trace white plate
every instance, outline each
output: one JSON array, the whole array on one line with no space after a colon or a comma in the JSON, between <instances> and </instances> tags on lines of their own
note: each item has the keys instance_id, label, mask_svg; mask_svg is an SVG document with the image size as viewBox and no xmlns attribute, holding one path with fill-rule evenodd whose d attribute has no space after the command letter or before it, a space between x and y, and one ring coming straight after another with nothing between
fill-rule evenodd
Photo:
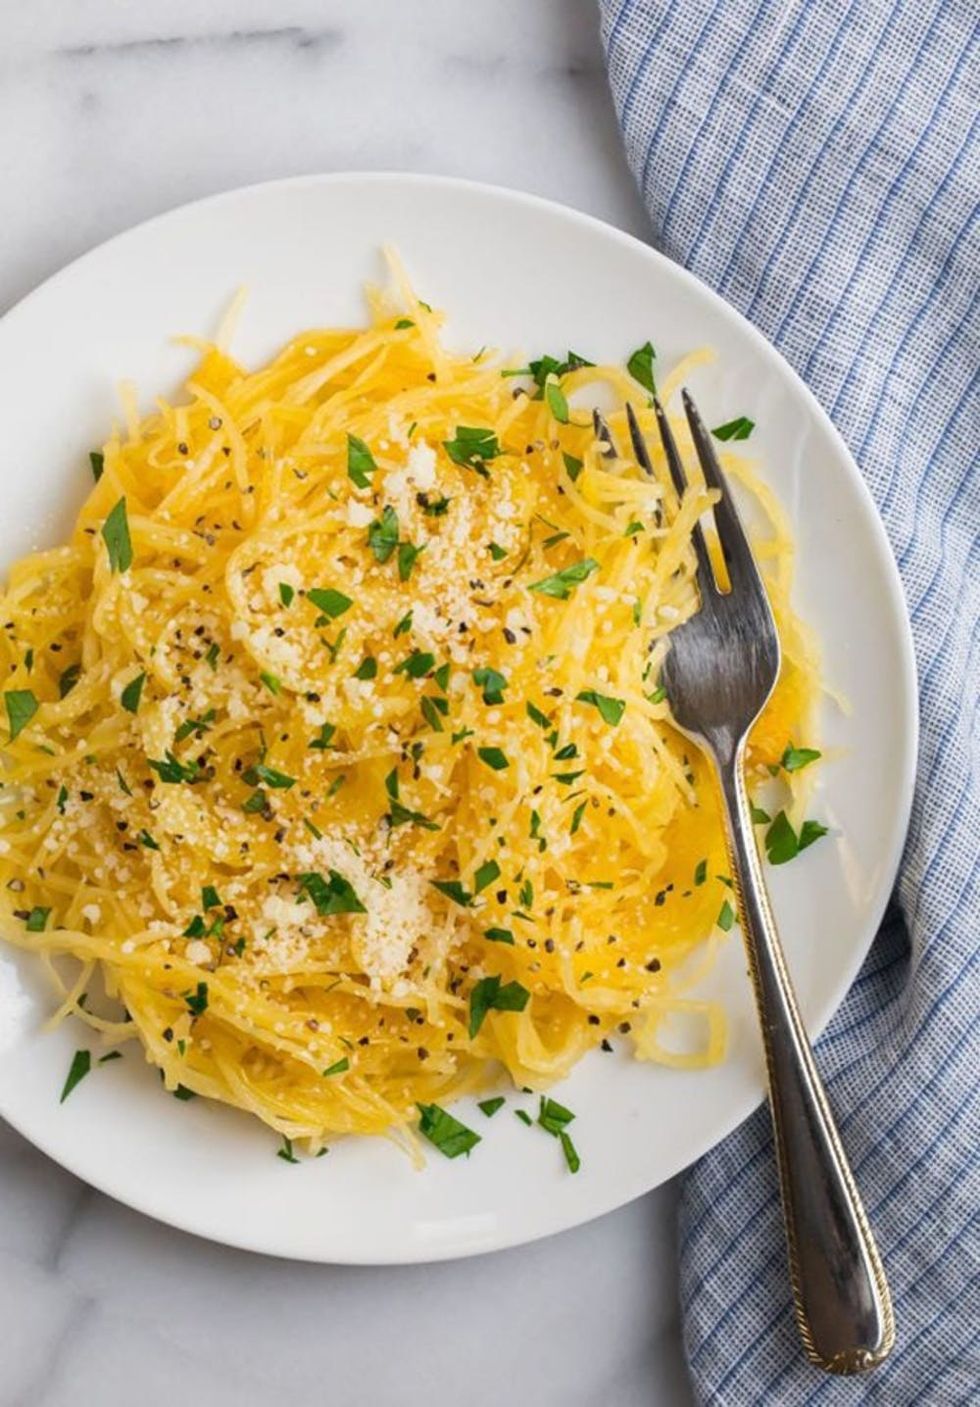
<instances>
[{"instance_id":1,"label":"white plate","mask_svg":"<svg viewBox=\"0 0 980 1407\"><path fill-rule=\"evenodd\" d=\"M363 320L362 283L381 276L380 243L395 241L422 296L450 311L449 341L537 353L570 347L600 360L615 360L652 337L661 369L702 343L718 349L717 364L692 376L693 390L712 424L745 412L758 423L751 446L793 518L799 546L798 606L822 637L827 678L851 703L850 718L829 707L822 736L843 755L826 766L817 809L835 833L771 877L774 901L808 1027L819 1031L842 999L872 940L896 871L910 806L916 736L914 667L901 587L886 539L858 470L816 401L760 334L698 281L638 241L583 215L524 195L431 177L343 175L303 178L236 191L177 210L112 240L52 278L0 321L0 379L5 459L0 565L65 533L88 484L87 452L119 412L115 386L124 376L137 380L144 404L176 387L193 358L167 338L184 331L212 333L235 288L246 283L252 292L234 349L247 361L262 358L303 326ZM50 998L29 958L4 955L0 976L0 1113L47 1154L107 1194L178 1227L227 1243L290 1257L339 1262L411 1262L453 1257L518 1243L583 1222L658 1185L712 1147L757 1105L763 1093L763 1068L740 942L734 933L711 980L731 1011L731 1050L724 1066L686 1074L599 1052L583 1061L558 1093L575 1111L582 1172L568 1175L555 1142L504 1112L489 1123L466 1103L457 1111L485 1136L472 1158L448 1162L435 1153L422 1173L383 1141L348 1140L322 1159L291 1166L273 1156L277 1140L255 1122L202 1101L186 1104L162 1096L156 1074L133 1055L93 1072L62 1107L57 1097L81 1032L67 1024L51 1035L39 1031Z\"/></svg>"}]
</instances>

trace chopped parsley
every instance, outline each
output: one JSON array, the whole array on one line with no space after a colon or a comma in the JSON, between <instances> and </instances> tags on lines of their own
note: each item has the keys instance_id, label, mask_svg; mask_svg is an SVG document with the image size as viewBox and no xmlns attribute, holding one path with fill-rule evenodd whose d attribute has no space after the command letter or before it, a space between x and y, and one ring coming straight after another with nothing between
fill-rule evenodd
<instances>
[{"instance_id":1,"label":"chopped parsley","mask_svg":"<svg viewBox=\"0 0 980 1407\"><path fill-rule=\"evenodd\" d=\"M810 748L797 748L791 742L782 755L780 764L785 771L792 772L802 769L821 757L821 751Z\"/></svg>"},{"instance_id":2,"label":"chopped parsley","mask_svg":"<svg viewBox=\"0 0 980 1407\"><path fill-rule=\"evenodd\" d=\"M222 902L215 887L209 884L202 887L202 899L201 897L202 909L206 912L213 908L222 907Z\"/></svg>"},{"instance_id":3,"label":"chopped parsley","mask_svg":"<svg viewBox=\"0 0 980 1407\"><path fill-rule=\"evenodd\" d=\"M649 340L630 354L627 363L627 370L632 377L653 396L656 390L653 366L656 356L652 343Z\"/></svg>"},{"instance_id":4,"label":"chopped parsley","mask_svg":"<svg viewBox=\"0 0 980 1407\"><path fill-rule=\"evenodd\" d=\"M101 451L90 451L89 456L90 466L94 481L98 483L101 478L104 471L104 453Z\"/></svg>"},{"instance_id":5,"label":"chopped parsley","mask_svg":"<svg viewBox=\"0 0 980 1407\"><path fill-rule=\"evenodd\" d=\"M184 994L184 1000L188 1010L194 1018L199 1017L207 1010L209 1002L208 984L203 981L198 981L195 991Z\"/></svg>"},{"instance_id":6,"label":"chopped parsley","mask_svg":"<svg viewBox=\"0 0 980 1407\"><path fill-rule=\"evenodd\" d=\"M511 930L499 927L491 927L484 931L484 937L491 942L498 942L513 946L515 942L514 936Z\"/></svg>"},{"instance_id":7,"label":"chopped parsley","mask_svg":"<svg viewBox=\"0 0 980 1407\"><path fill-rule=\"evenodd\" d=\"M740 416L712 430L712 434L721 441L738 441L747 439L755 427L755 423L751 420L744 416Z\"/></svg>"},{"instance_id":8,"label":"chopped parsley","mask_svg":"<svg viewBox=\"0 0 980 1407\"><path fill-rule=\"evenodd\" d=\"M541 399L550 377L560 378L569 372L579 368L591 366L595 364L570 349L564 361L547 354L530 361L527 368L510 374L526 374L533 378L538 388L535 399Z\"/></svg>"},{"instance_id":9,"label":"chopped parsley","mask_svg":"<svg viewBox=\"0 0 980 1407\"><path fill-rule=\"evenodd\" d=\"M478 758L493 770L498 771L508 768L509 762L503 751L497 747L479 747L477 751Z\"/></svg>"},{"instance_id":10,"label":"chopped parsley","mask_svg":"<svg viewBox=\"0 0 980 1407\"><path fill-rule=\"evenodd\" d=\"M448 713L448 702L444 699L427 696L423 696L420 702L421 711L426 721L435 732L444 732L444 727L440 713Z\"/></svg>"},{"instance_id":11,"label":"chopped parsley","mask_svg":"<svg viewBox=\"0 0 980 1407\"><path fill-rule=\"evenodd\" d=\"M157 773L161 781L170 784L188 783L192 784L199 780L201 774L201 770L197 762L192 759L185 763L176 757L173 752L168 749L163 760L147 759L148 766Z\"/></svg>"},{"instance_id":12,"label":"chopped parsley","mask_svg":"<svg viewBox=\"0 0 980 1407\"><path fill-rule=\"evenodd\" d=\"M407 541L399 542L397 559L399 579L403 583L409 580L414 566L419 556L424 550L424 545L418 546Z\"/></svg>"},{"instance_id":13,"label":"chopped parsley","mask_svg":"<svg viewBox=\"0 0 980 1407\"><path fill-rule=\"evenodd\" d=\"M396 638L412 629L413 613L411 609L396 623L393 632L393 637Z\"/></svg>"},{"instance_id":14,"label":"chopped parsley","mask_svg":"<svg viewBox=\"0 0 980 1407\"><path fill-rule=\"evenodd\" d=\"M352 607L353 601L343 593L331 588L325 588L313 587L306 592L307 598L323 615L330 619L336 619Z\"/></svg>"},{"instance_id":15,"label":"chopped parsley","mask_svg":"<svg viewBox=\"0 0 980 1407\"><path fill-rule=\"evenodd\" d=\"M160 849L159 845L150 833L145 828L139 832L138 840L145 848L156 851Z\"/></svg>"},{"instance_id":16,"label":"chopped parsley","mask_svg":"<svg viewBox=\"0 0 980 1407\"><path fill-rule=\"evenodd\" d=\"M491 859L481 864L474 873L474 894L478 894L489 885L500 877L501 871L499 864Z\"/></svg>"},{"instance_id":17,"label":"chopped parsley","mask_svg":"<svg viewBox=\"0 0 980 1407\"><path fill-rule=\"evenodd\" d=\"M528 589L537 593L562 600L568 600L573 590L598 569L598 562L591 558L586 558L569 566L554 574L530 585Z\"/></svg>"},{"instance_id":18,"label":"chopped parsley","mask_svg":"<svg viewBox=\"0 0 980 1407\"><path fill-rule=\"evenodd\" d=\"M648 703L655 704L662 702L666 697L666 688L662 685L646 696Z\"/></svg>"},{"instance_id":19,"label":"chopped parsley","mask_svg":"<svg viewBox=\"0 0 980 1407\"><path fill-rule=\"evenodd\" d=\"M63 784L60 786L56 801L56 805L60 815L64 815L67 802L69 798L69 794L67 789Z\"/></svg>"},{"instance_id":20,"label":"chopped parsley","mask_svg":"<svg viewBox=\"0 0 980 1407\"><path fill-rule=\"evenodd\" d=\"M557 381L548 381L545 387L545 397L550 410L555 420L563 424L567 424L569 420L569 408L567 400Z\"/></svg>"},{"instance_id":21,"label":"chopped parsley","mask_svg":"<svg viewBox=\"0 0 980 1407\"><path fill-rule=\"evenodd\" d=\"M478 1107L483 1114L488 1118L492 1118L505 1104L506 1100L504 1096L497 1096L486 1100L478 1102Z\"/></svg>"},{"instance_id":22,"label":"chopped parsley","mask_svg":"<svg viewBox=\"0 0 980 1407\"><path fill-rule=\"evenodd\" d=\"M120 701L124 709L134 714L138 711L142 692L147 675L143 672L134 677L123 689L120 696Z\"/></svg>"},{"instance_id":23,"label":"chopped parsley","mask_svg":"<svg viewBox=\"0 0 980 1407\"><path fill-rule=\"evenodd\" d=\"M20 734L37 712L39 705L34 693L29 690L11 690L4 693L9 729L9 738L11 742Z\"/></svg>"},{"instance_id":24,"label":"chopped parsley","mask_svg":"<svg viewBox=\"0 0 980 1407\"><path fill-rule=\"evenodd\" d=\"M65 698L77 684L81 675L81 665L77 663L67 667L61 674L58 682L60 698Z\"/></svg>"},{"instance_id":25,"label":"chopped parsley","mask_svg":"<svg viewBox=\"0 0 980 1407\"><path fill-rule=\"evenodd\" d=\"M247 814L253 814L262 813L265 809L268 803L268 799L266 793L261 789L257 789L249 796L243 804L243 811Z\"/></svg>"},{"instance_id":26,"label":"chopped parsley","mask_svg":"<svg viewBox=\"0 0 980 1407\"><path fill-rule=\"evenodd\" d=\"M481 1028L487 1014L490 1010L520 1012L524 1010L530 997L530 993L520 982L512 981L503 986L499 975L485 977L476 983L470 994L470 1006L469 1035L471 1039L475 1038Z\"/></svg>"},{"instance_id":27,"label":"chopped parsley","mask_svg":"<svg viewBox=\"0 0 980 1407\"><path fill-rule=\"evenodd\" d=\"M468 892L459 880L435 880L430 882L436 889L461 907L468 907L472 902L473 895Z\"/></svg>"},{"instance_id":28,"label":"chopped parsley","mask_svg":"<svg viewBox=\"0 0 980 1407\"><path fill-rule=\"evenodd\" d=\"M544 712L540 709L531 701L527 701L525 706L527 715L536 725L547 731L551 726L551 721Z\"/></svg>"},{"instance_id":29,"label":"chopped parsley","mask_svg":"<svg viewBox=\"0 0 980 1407\"><path fill-rule=\"evenodd\" d=\"M211 708L199 718L190 718L184 721L178 728L175 734L175 744L180 742L194 734L199 740L207 730L208 731L216 716L215 708Z\"/></svg>"},{"instance_id":30,"label":"chopped parsley","mask_svg":"<svg viewBox=\"0 0 980 1407\"><path fill-rule=\"evenodd\" d=\"M451 500L442 494L438 498L430 500L425 493L420 493L415 497L425 516L438 517L444 516L448 511Z\"/></svg>"},{"instance_id":31,"label":"chopped parsley","mask_svg":"<svg viewBox=\"0 0 980 1407\"><path fill-rule=\"evenodd\" d=\"M281 682L278 677L267 671L262 671L259 676L262 683L273 695L279 695L282 690Z\"/></svg>"},{"instance_id":32,"label":"chopped parsley","mask_svg":"<svg viewBox=\"0 0 980 1407\"><path fill-rule=\"evenodd\" d=\"M584 801L577 806L573 815L570 827L570 834L575 835L579 828L588 803Z\"/></svg>"},{"instance_id":33,"label":"chopped parsley","mask_svg":"<svg viewBox=\"0 0 980 1407\"><path fill-rule=\"evenodd\" d=\"M402 330L415 327L415 324L413 320L404 317L397 320L394 325L394 330Z\"/></svg>"},{"instance_id":34,"label":"chopped parsley","mask_svg":"<svg viewBox=\"0 0 980 1407\"><path fill-rule=\"evenodd\" d=\"M388 561L398 545L399 533L399 526L397 514L391 506L386 505L380 518L373 521L368 530L368 544L376 560L382 564Z\"/></svg>"},{"instance_id":35,"label":"chopped parsley","mask_svg":"<svg viewBox=\"0 0 980 1407\"><path fill-rule=\"evenodd\" d=\"M60 1097L59 1103L63 1103L81 1081L91 1071L91 1053L87 1048L75 1051Z\"/></svg>"},{"instance_id":36,"label":"chopped parsley","mask_svg":"<svg viewBox=\"0 0 980 1407\"><path fill-rule=\"evenodd\" d=\"M370 487L370 480L369 475L375 472L377 467L370 450L363 440L353 435L348 433L347 438L347 470L349 478L361 489Z\"/></svg>"},{"instance_id":37,"label":"chopped parsley","mask_svg":"<svg viewBox=\"0 0 980 1407\"><path fill-rule=\"evenodd\" d=\"M247 769L242 778L251 786L256 786L261 783L273 789L281 789L288 790L295 785L296 779L263 763L259 763Z\"/></svg>"},{"instance_id":38,"label":"chopped parsley","mask_svg":"<svg viewBox=\"0 0 980 1407\"><path fill-rule=\"evenodd\" d=\"M503 705L503 690L508 687L507 677L495 669L483 666L473 671L472 677L474 682L482 691L483 702L488 705Z\"/></svg>"},{"instance_id":39,"label":"chopped parsley","mask_svg":"<svg viewBox=\"0 0 980 1407\"><path fill-rule=\"evenodd\" d=\"M700 886L705 883L707 874L707 858L702 858L697 864L694 871L693 881L695 886Z\"/></svg>"},{"instance_id":40,"label":"chopped parsley","mask_svg":"<svg viewBox=\"0 0 980 1407\"><path fill-rule=\"evenodd\" d=\"M291 1164L298 1164L299 1160L294 1154L292 1140L284 1135L282 1137L282 1145L277 1151L277 1157Z\"/></svg>"},{"instance_id":41,"label":"chopped parsley","mask_svg":"<svg viewBox=\"0 0 980 1407\"><path fill-rule=\"evenodd\" d=\"M751 819L754 824L769 824L772 819L770 815L767 811L751 802L750 807Z\"/></svg>"},{"instance_id":42,"label":"chopped parsley","mask_svg":"<svg viewBox=\"0 0 980 1407\"><path fill-rule=\"evenodd\" d=\"M506 550L492 540L487 547L493 561L498 562L504 560L508 554Z\"/></svg>"},{"instance_id":43,"label":"chopped parsley","mask_svg":"<svg viewBox=\"0 0 980 1407\"><path fill-rule=\"evenodd\" d=\"M317 737L313 738L308 745L309 748L324 751L329 750L333 747L332 740L336 730L334 725L326 721L321 727L320 732Z\"/></svg>"},{"instance_id":44,"label":"chopped parsley","mask_svg":"<svg viewBox=\"0 0 980 1407\"><path fill-rule=\"evenodd\" d=\"M448 1158L455 1158L463 1154L467 1155L481 1140L481 1136L460 1122L456 1118L436 1104L417 1104L420 1115L420 1132L428 1141Z\"/></svg>"},{"instance_id":45,"label":"chopped parsley","mask_svg":"<svg viewBox=\"0 0 980 1407\"><path fill-rule=\"evenodd\" d=\"M456 464L472 468L486 477L486 463L499 455L501 451L496 435L492 430L477 427L457 426L454 439L443 442L443 447Z\"/></svg>"},{"instance_id":46,"label":"chopped parsley","mask_svg":"<svg viewBox=\"0 0 980 1407\"><path fill-rule=\"evenodd\" d=\"M220 655L220 648L216 642L212 642L208 649L205 658L207 663L212 669L216 671Z\"/></svg>"},{"instance_id":47,"label":"chopped parsley","mask_svg":"<svg viewBox=\"0 0 980 1407\"><path fill-rule=\"evenodd\" d=\"M373 679L377 676L378 669L376 659L369 655L364 658L358 668L354 673L353 677L360 680L365 681Z\"/></svg>"},{"instance_id":48,"label":"chopped parsley","mask_svg":"<svg viewBox=\"0 0 980 1407\"><path fill-rule=\"evenodd\" d=\"M571 480L574 484L584 468L583 461L568 453L563 451L562 457L565 468Z\"/></svg>"},{"instance_id":49,"label":"chopped parsley","mask_svg":"<svg viewBox=\"0 0 980 1407\"><path fill-rule=\"evenodd\" d=\"M30 932L43 932L45 928L51 911L50 907L35 906L30 911L25 921L25 929Z\"/></svg>"},{"instance_id":50,"label":"chopped parsley","mask_svg":"<svg viewBox=\"0 0 980 1407\"><path fill-rule=\"evenodd\" d=\"M290 607L295 595L295 590L293 586L285 582L278 583L278 590L281 603L286 608Z\"/></svg>"},{"instance_id":51,"label":"chopped parsley","mask_svg":"<svg viewBox=\"0 0 980 1407\"><path fill-rule=\"evenodd\" d=\"M429 673L434 667L435 659L434 655L428 652L413 650L411 654L401 661L393 670L394 674L404 673L412 679L418 679Z\"/></svg>"},{"instance_id":52,"label":"chopped parsley","mask_svg":"<svg viewBox=\"0 0 980 1407\"><path fill-rule=\"evenodd\" d=\"M544 1130L557 1138L565 1127L575 1119L574 1113L552 1098L542 1095L540 1100L539 1112L537 1122Z\"/></svg>"},{"instance_id":53,"label":"chopped parsley","mask_svg":"<svg viewBox=\"0 0 980 1407\"><path fill-rule=\"evenodd\" d=\"M321 1072L323 1077L329 1077L346 1072L350 1069L350 1063L349 1058L345 1056L339 1059Z\"/></svg>"},{"instance_id":54,"label":"chopped parsley","mask_svg":"<svg viewBox=\"0 0 980 1407\"><path fill-rule=\"evenodd\" d=\"M110 566L112 572L126 572L132 564L133 554L126 508L126 500L123 496L108 514L102 526L101 533L107 548Z\"/></svg>"},{"instance_id":55,"label":"chopped parsley","mask_svg":"<svg viewBox=\"0 0 980 1407\"><path fill-rule=\"evenodd\" d=\"M774 865L785 863L793 859L803 850L827 833L827 828L820 823L812 820L804 820L798 836L785 814L782 810L776 816L765 835L765 844L768 860Z\"/></svg>"},{"instance_id":56,"label":"chopped parsley","mask_svg":"<svg viewBox=\"0 0 980 1407\"><path fill-rule=\"evenodd\" d=\"M735 911L730 902L726 899L723 903L717 919L717 925L722 931L727 932L731 930L735 920Z\"/></svg>"},{"instance_id":57,"label":"chopped parsley","mask_svg":"<svg viewBox=\"0 0 980 1407\"><path fill-rule=\"evenodd\" d=\"M366 909L347 880L335 870L329 869L327 881L318 873L306 873L295 876L300 886L300 893L308 894L321 917L343 913L367 913Z\"/></svg>"},{"instance_id":58,"label":"chopped parsley","mask_svg":"<svg viewBox=\"0 0 980 1407\"><path fill-rule=\"evenodd\" d=\"M580 1157L571 1138L566 1131L562 1130L559 1135L561 1145L568 1169L573 1174L577 1173L581 1166Z\"/></svg>"},{"instance_id":59,"label":"chopped parsley","mask_svg":"<svg viewBox=\"0 0 980 1407\"><path fill-rule=\"evenodd\" d=\"M527 1126L531 1126L532 1120L529 1114L524 1109L516 1109L514 1112L516 1116Z\"/></svg>"},{"instance_id":60,"label":"chopped parsley","mask_svg":"<svg viewBox=\"0 0 980 1407\"><path fill-rule=\"evenodd\" d=\"M613 726L617 726L621 720L626 706L625 700L603 695L592 689L581 691L576 695L576 701L587 703L596 707L604 721Z\"/></svg>"}]
</instances>

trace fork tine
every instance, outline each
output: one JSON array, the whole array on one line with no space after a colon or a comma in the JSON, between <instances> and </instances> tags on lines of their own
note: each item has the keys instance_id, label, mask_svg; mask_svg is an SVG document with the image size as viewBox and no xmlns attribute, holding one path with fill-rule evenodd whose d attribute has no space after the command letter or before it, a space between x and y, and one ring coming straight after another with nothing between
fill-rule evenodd
<instances>
[{"instance_id":1,"label":"fork tine","mask_svg":"<svg viewBox=\"0 0 980 1407\"><path fill-rule=\"evenodd\" d=\"M616 446L607 422L598 409L593 409L593 423L596 440L603 446L601 453L604 458L614 458L618 457Z\"/></svg>"},{"instance_id":2,"label":"fork tine","mask_svg":"<svg viewBox=\"0 0 980 1407\"><path fill-rule=\"evenodd\" d=\"M654 407L659 432L672 480L678 499L682 499L687 487L687 480L681 459L665 412L658 398L654 397ZM706 545L700 525L696 523L692 531L692 540L698 564L698 579L702 594L702 605L706 604L708 586L715 587L714 578ZM632 409L628 404L627 411L635 451L638 440L646 455L646 446Z\"/></svg>"},{"instance_id":3,"label":"fork tine","mask_svg":"<svg viewBox=\"0 0 980 1407\"><path fill-rule=\"evenodd\" d=\"M650 478L657 482L658 477L653 469L645 439L640 429L638 421L631 404L627 402L626 410L631 442L637 462ZM654 525L660 527L663 521L663 512L659 502L652 513Z\"/></svg>"},{"instance_id":4,"label":"fork tine","mask_svg":"<svg viewBox=\"0 0 980 1407\"><path fill-rule=\"evenodd\" d=\"M719 491L721 496L713 510L719 539L733 584L754 585L763 590L757 566L712 442L711 437L690 394L684 388L682 396L695 447L707 487Z\"/></svg>"}]
</instances>

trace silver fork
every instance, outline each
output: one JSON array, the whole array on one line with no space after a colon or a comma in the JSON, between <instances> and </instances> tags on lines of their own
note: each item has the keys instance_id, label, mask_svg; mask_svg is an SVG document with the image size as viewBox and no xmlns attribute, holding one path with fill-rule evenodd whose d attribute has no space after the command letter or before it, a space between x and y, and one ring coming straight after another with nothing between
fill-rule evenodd
<instances>
[{"instance_id":1,"label":"silver fork","mask_svg":"<svg viewBox=\"0 0 980 1407\"><path fill-rule=\"evenodd\" d=\"M777 932L756 847L744 775L746 736L774 689L780 664L779 642L767 595L708 433L687 391L682 398L706 485L721 494L713 513L730 580L730 591L719 591L700 525L692 532L701 609L673 632L660 677L675 720L714 763L722 795L734 888L763 1037L795 1314L807 1358L830 1373L849 1374L873 1368L888 1355L894 1340L893 1312L883 1267L812 1056ZM663 407L654 400L657 423L673 485L679 497L687 486L685 471ZM626 406L634 456L648 475L655 473L633 407Z\"/></svg>"}]
</instances>

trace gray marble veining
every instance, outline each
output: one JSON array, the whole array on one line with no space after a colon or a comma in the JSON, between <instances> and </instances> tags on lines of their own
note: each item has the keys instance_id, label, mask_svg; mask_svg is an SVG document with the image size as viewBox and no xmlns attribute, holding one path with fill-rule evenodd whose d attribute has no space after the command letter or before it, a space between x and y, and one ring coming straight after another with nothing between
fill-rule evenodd
<instances>
[{"instance_id":1,"label":"gray marble veining","mask_svg":"<svg viewBox=\"0 0 980 1407\"><path fill-rule=\"evenodd\" d=\"M549 195L643 235L646 221L620 151L590 0L375 0L362 6L331 0L145 0L139 5L51 0L46 5L0 6L0 148L4 217L0 224L0 310L66 262L111 234L173 205L234 185L312 170L409 169L463 175ZM0 1407L161 1407L189 1395L211 1407L254 1407L274 1400L372 1407L419 1402L487 1407L504 1399L537 1407L681 1407L688 1402L676 1316L672 1187L588 1226L535 1245L457 1264L375 1270L296 1265L212 1246L151 1222L95 1194L0 1125Z\"/></svg>"}]
</instances>

